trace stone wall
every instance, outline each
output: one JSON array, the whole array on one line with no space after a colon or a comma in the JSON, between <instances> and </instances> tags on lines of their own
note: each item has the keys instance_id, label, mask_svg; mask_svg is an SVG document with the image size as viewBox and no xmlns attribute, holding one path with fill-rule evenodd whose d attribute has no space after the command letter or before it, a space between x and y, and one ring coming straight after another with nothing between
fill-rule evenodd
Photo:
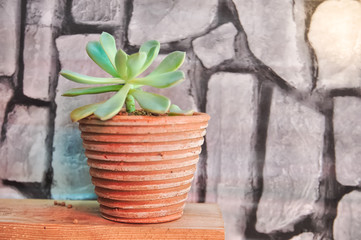
<instances>
[{"instance_id":1,"label":"stone wall","mask_svg":"<svg viewBox=\"0 0 361 240\"><path fill-rule=\"evenodd\" d=\"M256 0L209 0L205 1L183 0L168 1L146 0L0 0L0 123L1 127L0 164L0 198L13 198L94 199L77 125L70 122L69 112L81 104L102 100L105 96L73 98L61 98L61 93L75 85L57 75L62 68L96 76L106 76L86 55L84 48L88 41L97 40L103 30L116 36L117 46L133 53L145 39L158 39L161 43L161 55L176 50L187 51L186 62L182 68L186 74L186 83L162 92L183 108L190 108L209 113L212 117L189 201L202 202L218 202L225 221L227 239L337 239L342 240L361 239L361 183L360 147L361 135L361 60L361 3L357 0Z\"/></svg>"}]
</instances>

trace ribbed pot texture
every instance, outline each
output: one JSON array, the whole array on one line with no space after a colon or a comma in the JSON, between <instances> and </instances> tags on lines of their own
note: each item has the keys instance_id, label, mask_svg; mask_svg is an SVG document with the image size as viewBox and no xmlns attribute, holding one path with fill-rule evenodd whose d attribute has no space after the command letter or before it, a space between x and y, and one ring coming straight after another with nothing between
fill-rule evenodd
<instances>
[{"instance_id":1,"label":"ribbed pot texture","mask_svg":"<svg viewBox=\"0 0 361 240\"><path fill-rule=\"evenodd\" d=\"M185 203L192 181L208 124L209 115L202 113L196 113L192 116L130 116L118 115L107 121L101 121L92 117L81 120L79 126L82 133L83 144L90 168L90 172L100 206L100 212L104 218L115 221L131 223L158 223L176 220L182 216Z\"/></svg>"}]
</instances>

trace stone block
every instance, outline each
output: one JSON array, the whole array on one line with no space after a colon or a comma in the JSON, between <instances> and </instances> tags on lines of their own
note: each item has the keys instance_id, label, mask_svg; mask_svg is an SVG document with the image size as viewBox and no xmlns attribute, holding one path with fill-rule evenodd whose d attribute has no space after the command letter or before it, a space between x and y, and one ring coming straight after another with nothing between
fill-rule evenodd
<instances>
[{"instance_id":1,"label":"stone block","mask_svg":"<svg viewBox=\"0 0 361 240\"><path fill-rule=\"evenodd\" d=\"M247 35L249 46L254 55L277 73L281 77L293 86L301 90L309 91L312 87L311 68L311 60L309 50L307 44L304 39L305 27L305 20L304 1L291 1L277 0L273 1L263 0L256 1L240 0L234 0L239 16L240 21Z\"/></svg>"},{"instance_id":2,"label":"stone block","mask_svg":"<svg viewBox=\"0 0 361 240\"><path fill-rule=\"evenodd\" d=\"M256 80L250 75L246 74L224 73L216 73L211 78L208 85L207 102L206 111L211 117L207 131L206 140L207 138L208 160L207 168L208 176L208 186L215 186L219 183L231 186L236 186L240 184L245 184L248 180L248 174L247 167L251 157L252 152L251 147L251 139L255 130L257 107L256 109L257 93L257 87Z\"/></svg>"},{"instance_id":3,"label":"stone block","mask_svg":"<svg viewBox=\"0 0 361 240\"><path fill-rule=\"evenodd\" d=\"M6 112L6 108L8 103L12 97L14 92L9 83L4 81L2 82L0 82L0 126L4 125L3 124L3 122Z\"/></svg>"},{"instance_id":4,"label":"stone block","mask_svg":"<svg viewBox=\"0 0 361 240\"><path fill-rule=\"evenodd\" d=\"M12 1L1 1L0 6L0 32L2 37L0 39L0 75L10 76L14 74L17 68L18 58L19 45L19 41L20 19L20 0L14 0Z\"/></svg>"},{"instance_id":5,"label":"stone block","mask_svg":"<svg viewBox=\"0 0 361 240\"><path fill-rule=\"evenodd\" d=\"M26 25L35 25L45 27L60 27L62 23L64 17L65 9L65 0L54 0L50 1L46 0L32 0L27 2Z\"/></svg>"},{"instance_id":6,"label":"stone block","mask_svg":"<svg viewBox=\"0 0 361 240\"><path fill-rule=\"evenodd\" d=\"M314 238L314 234L309 232L305 232L305 233L300 234L290 239L291 240L315 240Z\"/></svg>"},{"instance_id":7,"label":"stone block","mask_svg":"<svg viewBox=\"0 0 361 240\"><path fill-rule=\"evenodd\" d=\"M258 207L256 227L258 231L268 233L272 231L281 229L285 231L293 229L292 223L301 217L314 211L314 203L317 199L318 184L318 180L320 169L320 161L322 157L324 126L324 118L320 113L301 104L292 98L285 95L279 90L275 89L271 105L271 110L269 122L264 170L264 187L262 196Z\"/></svg>"},{"instance_id":8,"label":"stone block","mask_svg":"<svg viewBox=\"0 0 361 240\"><path fill-rule=\"evenodd\" d=\"M55 57L53 41L52 36L52 29L49 27L42 27L38 25L27 25L25 31L25 39L23 57L24 55L24 67L23 90L25 95L29 97L38 99L47 100L49 99L49 92L50 80L51 80L55 70Z\"/></svg>"},{"instance_id":9,"label":"stone block","mask_svg":"<svg viewBox=\"0 0 361 240\"><path fill-rule=\"evenodd\" d=\"M71 111L78 107L89 104L102 101L108 98L110 94L89 95L70 98L62 97L61 94L71 88L82 86L72 82L60 76L59 77L55 101L57 105L55 123L55 129L53 146L54 148L53 155L54 183L51 190L52 197L59 199L79 199L96 198L90 181L89 168L87 165L77 123L72 123L69 115ZM106 77L111 77L94 63L88 56L85 50L85 47L88 41L95 41L99 40L100 35L94 34L89 35L74 35L62 36L56 39L56 45L59 52L60 63L62 68L68 70L91 76Z\"/></svg>"},{"instance_id":10,"label":"stone block","mask_svg":"<svg viewBox=\"0 0 361 240\"><path fill-rule=\"evenodd\" d=\"M57 59L53 39L54 31L61 26L64 17L65 1L61 0L48 1L44 0L27 1L27 8L25 32L24 49L23 55L24 57L24 70L23 87L24 95L32 98L44 100L49 100L49 92L55 73Z\"/></svg>"},{"instance_id":11,"label":"stone block","mask_svg":"<svg viewBox=\"0 0 361 240\"><path fill-rule=\"evenodd\" d=\"M350 0L340 1L330 0L324 2L319 5L312 17L308 37L314 49L317 56L318 66L318 80L317 87L325 89L346 88L360 87L361 83L360 79L361 73L361 42L359 37L361 33L361 2Z\"/></svg>"},{"instance_id":12,"label":"stone block","mask_svg":"<svg viewBox=\"0 0 361 240\"><path fill-rule=\"evenodd\" d=\"M211 117L206 137L207 143L207 173L208 177L207 182L207 202L217 202L222 210L226 231L226 239L232 239L241 238L245 227L245 210L247 207L246 193L250 191L249 180L251 176L248 167L252 158L252 136L255 131L257 108L257 81L252 75L246 74L224 73L216 73L211 78L208 85L207 102L206 111Z\"/></svg>"},{"instance_id":13,"label":"stone block","mask_svg":"<svg viewBox=\"0 0 361 240\"><path fill-rule=\"evenodd\" d=\"M148 1L136 0L132 3L134 7L132 17L129 26L128 34L130 43L134 45L139 45L148 40L154 39L163 43L175 41L198 35L206 31L215 18L217 12L218 0L199 1L187 0L163 1Z\"/></svg>"},{"instance_id":14,"label":"stone block","mask_svg":"<svg viewBox=\"0 0 361 240\"><path fill-rule=\"evenodd\" d=\"M125 7L125 1L121 0L104 0L100 1L94 0L79 0L72 2L72 15L76 23L95 25L111 25L115 26L122 25L122 19L124 15Z\"/></svg>"},{"instance_id":15,"label":"stone block","mask_svg":"<svg viewBox=\"0 0 361 240\"><path fill-rule=\"evenodd\" d=\"M225 235L225 240L240 239L244 239L244 231L246 227L245 218L246 220L246 213L245 209L247 208L246 204L247 204L244 197L247 191L244 187L236 186L227 186L223 184L218 184L218 194L217 201L222 213L223 221L224 219Z\"/></svg>"},{"instance_id":16,"label":"stone block","mask_svg":"<svg viewBox=\"0 0 361 240\"><path fill-rule=\"evenodd\" d=\"M237 33L236 29L232 23L226 23L207 34L196 39L192 42L194 50L196 54L201 60L203 64L206 68L210 68L219 64L225 60L232 58L235 54L234 47L234 38Z\"/></svg>"},{"instance_id":17,"label":"stone block","mask_svg":"<svg viewBox=\"0 0 361 240\"><path fill-rule=\"evenodd\" d=\"M354 191L343 197L339 203L337 210L337 216L334 222L333 231L335 240L348 240L361 239L361 193Z\"/></svg>"},{"instance_id":18,"label":"stone block","mask_svg":"<svg viewBox=\"0 0 361 240\"><path fill-rule=\"evenodd\" d=\"M46 140L47 140L47 136L49 113L49 109L33 106L28 107L20 105L16 105L15 107L8 115L6 138L0 149L0 155L2 156L0 160L0 179L4 179L21 182L42 182L44 175L48 168L48 156Z\"/></svg>"},{"instance_id":19,"label":"stone block","mask_svg":"<svg viewBox=\"0 0 361 240\"><path fill-rule=\"evenodd\" d=\"M360 124L361 108L361 99L354 97L336 97L334 107L334 128L336 160L336 169L337 179L341 184L348 185L357 185L361 183L361 165L360 167L361 149L360 145L361 137L361 128Z\"/></svg>"},{"instance_id":20,"label":"stone block","mask_svg":"<svg viewBox=\"0 0 361 240\"><path fill-rule=\"evenodd\" d=\"M17 190L13 188L8 186L4 186L0 180L0 198L5 199L22 199L27 198L23 195Z\"/></svg>"}]
</instances>

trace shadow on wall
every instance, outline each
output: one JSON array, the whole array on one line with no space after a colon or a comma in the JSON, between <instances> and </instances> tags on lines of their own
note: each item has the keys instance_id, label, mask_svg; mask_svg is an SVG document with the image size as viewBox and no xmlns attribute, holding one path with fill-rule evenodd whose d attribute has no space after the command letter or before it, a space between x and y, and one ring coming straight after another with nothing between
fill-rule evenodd
<instances>
[{"instance_id":1,"label":"shadow on wall","mask_svg":"<svg viewBox=\"0 0 361 240\"><path fill-rule=\"evenodd\" d=\"M88 41L98 40L100 32L107 31L116 37L118 46L130 52L135 51L140 43L150 39L158 39L162 44L163 54L176 50L187 51L187 58L183 69L187 74L185 83L164 92L183 108L192 108L209 113L212 117L189 201L217 202L222 209L228 239L361 239L360 184L361 167L359 163L361 132L358 122L361 111L360 71L361 43L358 37L361 31L361 3L355 0L269 1L223 0L198 1L188 0L165 1L117 0L88 0L24 1L0 1L0 28L5 38L0 39L0 109L1 139L0 198L42 198L83 199L94 198L77 126L67 117L72 108L104 98L68 101L58 94L74 86L57 75L62 67L88 75L101 76L102 71L93 64L83 50Z\"/></svg>"}]
</instances>

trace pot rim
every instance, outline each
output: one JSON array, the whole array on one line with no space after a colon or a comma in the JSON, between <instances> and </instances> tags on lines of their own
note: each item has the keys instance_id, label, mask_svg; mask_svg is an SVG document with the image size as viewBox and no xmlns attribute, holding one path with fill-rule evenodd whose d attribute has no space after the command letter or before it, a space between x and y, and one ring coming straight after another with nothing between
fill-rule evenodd
<instances>
[{"instance_id":1,"label":"pot rim","mask_svg":"<svg viewBox=\"0 0 361 240\"><path fill-rule=\"evenodd\" d=\"M128 123L132 125L152 125L175 124L182 124L200 122L209 122L210 116L206 113L199 112L195 112L193 115L189 116L167 116L169 115L153 116L125 115L119 115L119 114L108 120L104 121L101 120L92 115L79 121L80 124L103 125L119 125L119 123Z\"/></svg>"}]
</instances>

